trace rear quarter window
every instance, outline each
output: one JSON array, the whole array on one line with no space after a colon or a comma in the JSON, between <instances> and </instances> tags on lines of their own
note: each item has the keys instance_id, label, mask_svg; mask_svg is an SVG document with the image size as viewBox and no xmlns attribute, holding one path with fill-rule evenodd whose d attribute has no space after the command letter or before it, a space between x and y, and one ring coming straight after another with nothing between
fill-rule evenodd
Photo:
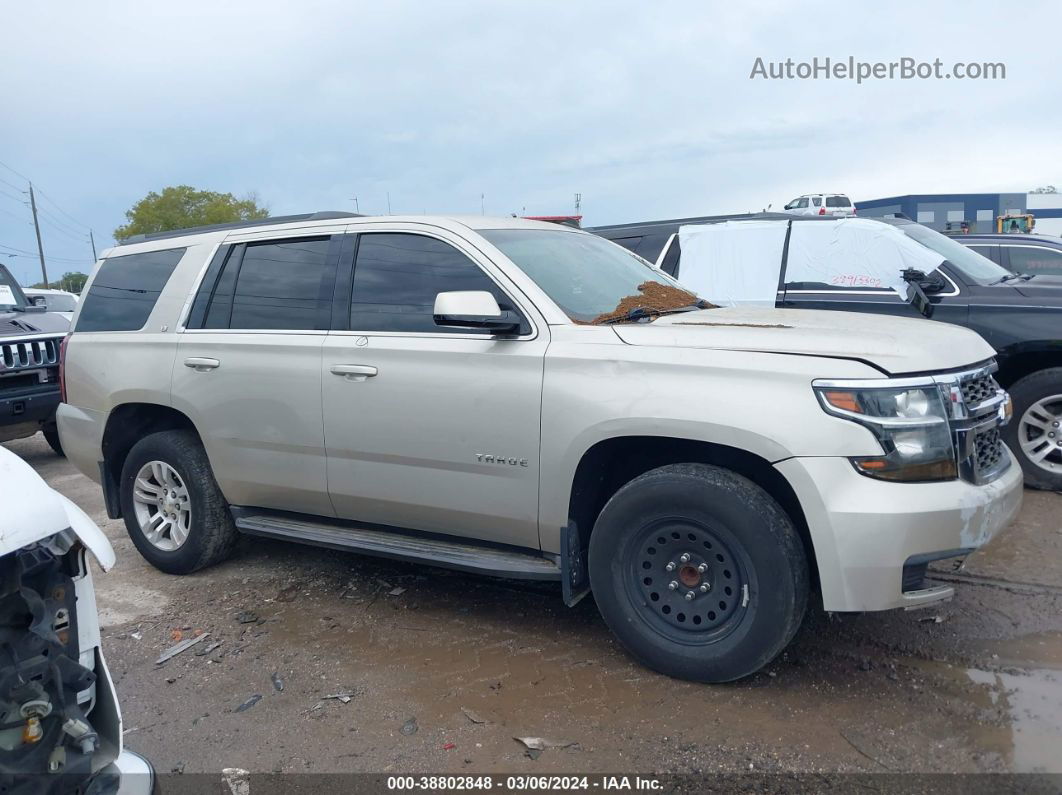
<instances>
[{"instance_id":1,"label":"rear quarter window","mask_svg":"<svg viewBox=\"0 0 1062 795\"><path fill-rule=\"evenodd\" d=\"M87 294L83 300L75 331L134 331L143 328L162 290L185 252L185 247L106 258L102 263Z\"/></svg>"}]
</instances>

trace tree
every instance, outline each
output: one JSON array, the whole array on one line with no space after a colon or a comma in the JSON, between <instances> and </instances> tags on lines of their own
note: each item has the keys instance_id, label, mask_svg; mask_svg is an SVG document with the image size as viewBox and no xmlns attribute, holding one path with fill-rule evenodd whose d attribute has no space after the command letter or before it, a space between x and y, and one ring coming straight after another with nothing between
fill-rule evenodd
<instances>
[{"instance_id":1,"label":"tree","mask_svg":"<svg viewBox=\"0 0 1062 795\"><path fill-rule=\"evenodd\" d=\"M232 194L197 190L189 186L181 185L164 188L161 193L152 191L125 213L128 223L114 230L115 240L122 240L137 234L158 232L204 225L268 218L268 209L259 205L253 193L242 199L235 198Z\"/></svg>"},{"instance_id":2,"label":"tree","mask_svg":"<svg viewBox=\"0 0 1062 795\"><path fill-rule=\"evenodd\" d=\"M1039 187L1029 192L1035 194L1057 194L1058 192L1057 188L1051 184L1046 186Z\"/></svg>"},{"instance_id":3,"label":"tree","mask_svg":"<svg viewBox=\"0 0 1062 795\"><path fill-rule=\"evenodd\" d=\"M40 289L45 288L58 289L79 294L81 293L88 278L86 274L79 272L66 272L59 280L51 282L47 287L42 281L29 286L33 289Z\"/></svg>"}]
</instances>

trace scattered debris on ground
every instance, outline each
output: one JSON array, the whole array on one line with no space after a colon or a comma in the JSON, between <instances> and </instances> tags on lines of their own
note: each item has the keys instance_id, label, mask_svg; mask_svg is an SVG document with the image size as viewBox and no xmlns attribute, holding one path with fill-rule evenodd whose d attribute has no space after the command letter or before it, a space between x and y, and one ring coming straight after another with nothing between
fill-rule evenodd
<instances>
[{"instance_id":1,"label":"scattered debris on ground","mask_svg":"<svg viewBox=\"0 0 1062 795\"><path fill-rule=\"evenodd\" d=\"M160 665L175 656L185 651L208 637L210 633L203 633L203 634L182 641L164 651L156 661L156 665Z\"/></svg>"},{"instance_id":2,"label":"scattered debris on ground","mask_svg":"<svg viewBox=\"0 0 1062 795\"><path fill-rule=\"evenodd\" d=\"M239 713L249 709L259 702L262 698L262 694L254 694L236 708L235 712Z\"/></svg>"}]
</instances>

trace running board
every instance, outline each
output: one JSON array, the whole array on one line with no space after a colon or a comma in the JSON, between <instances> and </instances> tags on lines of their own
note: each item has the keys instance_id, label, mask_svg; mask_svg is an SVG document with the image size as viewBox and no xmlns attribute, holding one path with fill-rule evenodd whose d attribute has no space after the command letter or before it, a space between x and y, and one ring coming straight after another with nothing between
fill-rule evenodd
<instances>
[{"instance_id":1,"label":"running board","mask_svg":"<svg viewBox=\"0 0 1062 795\"><path fill-rule=\"evenodd\" d=\"M437 566L499 577L538 580L561 580L561 569L554 560L532 554L414 535L265 514L244 514L241 510L235 517L236 528L242 533L281 540L288 540L323 547L406 561L416 561Z\"/></svg>"}]
</instances>

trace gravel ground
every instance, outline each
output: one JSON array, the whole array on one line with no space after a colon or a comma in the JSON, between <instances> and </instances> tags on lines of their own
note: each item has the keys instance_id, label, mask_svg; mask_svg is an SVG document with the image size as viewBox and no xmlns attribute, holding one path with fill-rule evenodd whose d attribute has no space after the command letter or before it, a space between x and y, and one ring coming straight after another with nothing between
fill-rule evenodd
<instances>
[{"instance_id":1,"label":"gravel ground","mask_svg":"<svg viewBox=\"0 0 1062 795\"><path fill-rule=\"evenodd\" d=\"M218 773L224 768L270 772L475 773L785 773L824 774L923 772L1062 772L1062 495L1029 491L1017 525L971 559L964 572L940 574L956 584L955 600L922 612L827 616L813 610L793 645L765 671L735 685L704 686L667 679L632 662L611 638L590 599L568 610L554 588L487 579L247 537L227 563L187 577L170 577L146 565L129 541L122 523L106 519L99 488L50 451L41 437L6 444L100 523L116 548L119 565L96 580L104 646L121 700L128 746L150 758L160 773ZM161 666L154 663L163 649L200 631L210 636ZM557 745L531 755L515 737L545 737Z\"/></svg>"}]
</instances>

